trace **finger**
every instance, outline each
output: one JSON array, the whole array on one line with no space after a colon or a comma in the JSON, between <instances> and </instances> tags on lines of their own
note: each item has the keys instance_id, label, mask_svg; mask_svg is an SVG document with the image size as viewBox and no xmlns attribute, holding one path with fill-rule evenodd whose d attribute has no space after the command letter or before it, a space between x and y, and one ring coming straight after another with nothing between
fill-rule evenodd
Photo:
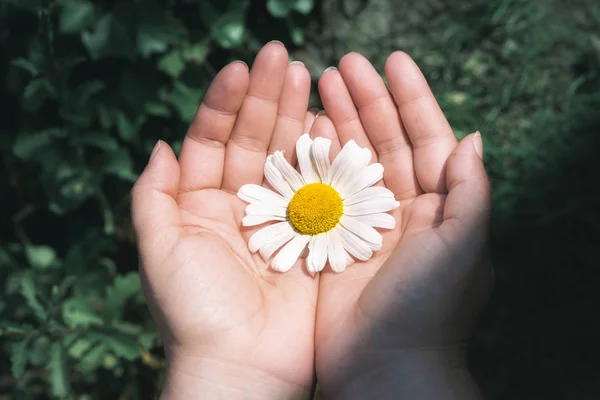
<instances>
[{"instance_id":1,"label":"finger","mask_svg":"<svg viewBox=\"0 0 600 400\"><path fill-rule=\"evenodd\" d=\"M316 118L318 113L318 109L312 109L308 111L307 111L305 116L304 123L303 133L309 133L311 129L314 122Z\"/></svg>"},{"instance_id":2,"label":"finger","mask_svg":"<svg viewBox=\"0 0 600 400\"><path fill-rule=\"evenodd\" d=\"M400 200L417 196L421 191L413 167L413 157L411 145L402 123L395 103L383 80L368 60L363 56L357 53L349 53L340 60L339 70L357 109L363 126L371 143L376 150L378 159L385 169L384 180L387 187L394 192L396 198Z\"/></svg>"},{"instance_id":3,"label":"finger","mask_svg":"<svg viewBox=\"0 0 600 400\"><path fill-rule=\"evenodd\" d=\"M244 184L254 183L259 185L262 181L264 162L275 124L279 100L286 74L288 63L288 52L280 42L271 42L264 46L256 57L250 72L248 91L242 105L226 150L222 189L235 193Z\"/></svg>"},{"instance_id":4,"label":"finger","mask_svg":"<svg viewBox=\"0 0 600 400\"><path fill-rule=\"evenodd\" d=\"M330 154L330 160L333 161L333 160L341 150L341 145L334 124L325 112L321 111L318 116L315 120L310 131L310 136L313 140L317 137L323 137L331 140Z\"/></svg>"},{"instance_id":5,"label":"finger","mask_svg":"<svg viewBox=\"0 0 600 400\"><path fill-rule=\"evenodd\" d=\"M176 243L181 233L181 225L179 208L176 201L179 184L180 168L177 160L172 150L166 143L159 141L155 147L149 162L132 189L131 196L132 204L131 209L133 226L136 234L140 257L143 265L161 262L163 255L168 253Z\"/></svg>"},{"instance_id":6,"label":"finger","mask_svg":"<svg viewBox=\"0 0 600 400\"><path fill-rule=\"evenodd\" d=\"M367 148L372 151L372 163L377 161L376 154L362 125L356 108L342 77L337 69L333 68L325 71L321 77L318 84L319 91L322 102L327 113L334 125L340 140L342 146L351 139L355 140L360 147Z\"/></svg>"},{"instance_id":7,"label":"finger","mask_svg":"<svg viewBox=\"0 0 600 400\"><path fill-rule=\"evenodd\" d=\"M415 171L420 187L426 192L446 193L445 164L446 160L455 147L457 142L452 130L437 102L424 76L414 61L406 54L402 52L394 52L388 58L385 65L385 74L413 148Z\"/></svg>"},{"instance_id":8,"label":"finger","mask_svg":"<svg viewBox=\"0 0 600 400\"><path fill-rule=\"evenodd\" d=\"M248 87L248 66L242 62L233 62L222 69L213 80L204 97L189 128L183 143L179 159L181 170L179 193L208 188L219 188L221 184L225 155L225 145L232 131L235 121Z\"/></svg>"},{"instance_id":9,"label":"finger","mask_svg":"<svg viewBox=\"0 0 600 400\"><path fill-rule=\"evenodd\" d=\"M440 233L449 240L478 241L486 238L491 214L491 189L489 180L481 157L482 144L479 132L466 136L459 144L456 149L448 159L446 183L449 190L444 209L444 221L440 227Z\"/></svg>"},{"instance_id":10,"label":"finger","mask_svg":"<svg viewBox=\"0 0 600 400\"><path fill-rule=\"evenodd\" d=\"M278 107L277 118L272 138L269 147L268 154L272 154L275 150L283 150L285 158L294 166L296 161L295 150L295 144L300 135L307 131L303 131L310 93L310 86L311 80L309 72L301 62L295 61L288 66Z\"/></svg>"}]
</instances>

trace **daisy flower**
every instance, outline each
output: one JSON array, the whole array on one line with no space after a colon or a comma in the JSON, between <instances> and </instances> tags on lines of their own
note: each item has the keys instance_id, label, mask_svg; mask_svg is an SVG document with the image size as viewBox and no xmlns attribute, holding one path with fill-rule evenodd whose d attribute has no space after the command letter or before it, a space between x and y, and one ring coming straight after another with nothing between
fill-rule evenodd
<instances>
[{"instance_id":1,"label":"daisy flower","mask_svg":"<svg viewBox=\"0 0 600 400\"><path fill-rule=\"evenodd\" d=\"M246 214L241 223L245 226L256 226L271 221L278 221L259 230L250 237L248 245L251 252L258 252L266 262L281 248L270 264L274 270L286 272L293 266L308 245L309 253L306 259L306 266L309 273L314 274L322 270L328 262L333 271L341 272L356 259L366 262L382 245L382 236L375 228L394 229L396 220L387 212L397 208L400 204L388 188L373 185L382 179L384 169L380 163L369 164L372 155L369 149L359 147L353 140L347 142L333 162L329 161L330 140L322 137L311 139L308 134L303 134L295 144L300 172L289 164L281 151L276 151L265 160L264 175L276 192L255 184L243 185L238 192L238 197L250 204L245 208Z\"/></svg>"}]
</instances>

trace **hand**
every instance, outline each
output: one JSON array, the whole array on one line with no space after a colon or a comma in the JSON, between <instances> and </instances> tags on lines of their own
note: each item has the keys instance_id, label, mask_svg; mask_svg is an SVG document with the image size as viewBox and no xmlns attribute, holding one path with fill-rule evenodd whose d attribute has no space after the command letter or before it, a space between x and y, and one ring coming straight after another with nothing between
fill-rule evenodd
<instances>
[{"instance_id":1,"label":"hand","mask_svg":"<svg viewBox=\"0 0 600 400\"><path fill-rule=\"evenodd\" d=\"M373 151L375 161L384 165L384 183L402 204L394 213L397 222L395 230L384 233L383 249L367 262L358 262L339 275L326 269L321 275L316 323L316 369L319 382L327 398L351 399L356 398L468 399L478 397L478 392L465 368L463 351L476 319L492 288L492 271L488 255L488 234L491 205L490 186L481 158L482 144L479 134L466 136L459 144L417 65L405 53L395 52L388 59L384 68L390 91L370 63L362 56L352 53L342 59L338 70L327 70L319 81L319 90L327 115L317 119L312 129L311 136L325 136L334 140L332 156L350 139Z\"/></svg>"},{"instance_id":2,"label":"hand","mask_svg":"<svg viewBox=\"0 0 600 400\"><path fill-rule=\"evenodd\" d=\"M235 196L241 184L263 182L263 168L267 153L282 148L291 157L298 137L309 129L315 115L307 112L311 78L302 63L288 64L288 53L281 43L271 42L258 53L250 73L244 63L234 62L223 68L215 78L196 114L183 144L179 161L166 143L160 141L132 192L132 211L140 255L140 272L146 297L164 343L168 364L167 378L162 398L264 398L291 399L308 397L313 384L314 370L314 328L318 281L298 267L286 274L274 273L260 257L248 251L247 240L253 231L240 228L246 204Z\"/></svg>"}]
</instances>

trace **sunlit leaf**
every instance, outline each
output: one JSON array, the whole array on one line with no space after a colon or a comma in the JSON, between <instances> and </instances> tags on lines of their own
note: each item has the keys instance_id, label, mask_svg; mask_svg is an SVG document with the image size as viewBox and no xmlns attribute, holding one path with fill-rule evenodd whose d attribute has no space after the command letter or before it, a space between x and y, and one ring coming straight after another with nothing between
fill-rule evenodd
<instances>
[{"instance_id":1,"label":"sunlit leaf","mask_svg":"<svg viewBox=\"0 0 600 400\"><path fill-rule=\"evenodd\" d=\"M78 327L85 327L97 325L101 325L103 321L89 305L80 299L70 298L63 303L62 308L62 315L65 322L68 326L73 328Z\"/></svg>"},{"instance_id":2,"label":"sunlit leaf","mask_svg":"<svg viewBox=\"0 0 600 400\"><path fill-rule=\"evenodd\" d=\"M26 249L26 255L29 262L34 268L38 268L42 269L50 267L56 259L56 252L52 247L44 245L27 245L25 249Z\"/></svg>"},{"instance_id":3,"label":"sunlit leaf","mask_svg":"<svg viewBox=\"0 0 600 400\"><path fill-rule=\"evenodd\" d=\"M166 105L156 102L147 102L144 107L147 114L152 116L165 117L170 117L171 115L171 111Z\"/></svg>"},{"instance_id":4,"label":"sunlit leaf","mask_svg":"<svg viewBox=\"0 0 600 400\"><path fill-rule=\"evenodd\" d=\"M70 381L67 372L67 361L66 352L61 342L53 342L50 348L50 360L48 364L49 378L52 393L54 396L62 398L68 394L70 390Z\"/></svg>"},{"instance_id":5,"label":"sunlit leaf","mask_svg":"<svg viewBox=\"0 0 600 400\"><path fill-rule=\"evenodd\" d=\"M173 77L179 76L185 67L185 63L181 53L179 50L173 50L165 55L159 60L157 65L158 69Z\"/></svg>"}]
</instances>

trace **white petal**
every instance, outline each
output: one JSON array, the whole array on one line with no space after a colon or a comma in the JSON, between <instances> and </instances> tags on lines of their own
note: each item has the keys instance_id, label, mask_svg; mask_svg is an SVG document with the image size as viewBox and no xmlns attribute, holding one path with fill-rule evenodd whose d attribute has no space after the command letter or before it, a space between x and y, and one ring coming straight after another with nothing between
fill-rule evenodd
<instances>
[{"instance_id":1,"label":"white petal","mask_svg":"<svg viewBox=\"0 0 600 400\"><path fill-rule=\"evenodd\" d=\"M260 225L266 222L271 221L286 221L286 218L282 217L278 217L273 215L246 215L242 221L242 226L253 226Z\"/></svg>"},{"instance_id":2,"label":"white petal","mask_svg":"<svg viewBox=\"0 0 600 400\"><path fill-rule=\"evenodd\" d=\"M282 151L275 151L273 155L272 161L275 166L280 172L283 177L288 184L293 190L294 192L301 188L305 184L304 180L301 175L297 170L293 168L285 158Z\"/></svg>"},{"instance_id":3,"label":"white petal","mask_svg":"<svg viewBox=\"0 0 600 400\"><path fill-rule=\"evenodd\" d=\"M375 213L377 214L372 214L356 216L352 217L355 219L370 226L375 228L394 229L396 222L395 218L391 215L386 213Z\"/></svg>"},{"instance_id":4,"label":"white petal","mask_svg":"<svg viewBox=\"0 0 600 400\"><path fill-rule=\"evenodd\" d=\"M326 234L318 234L320 235L313 236L309 244L309 254L307 258L307 267L308 271L312 274L322 271L327 261L327 241Z\"/></svg>"},{"instance_id":5,"label":"white petal","mask_svg":"<svg viewBox=\"0 0 600 400\"><path fill-rule=\"evenodd\" d=\"M386 212L390 211L399 207L400 204L401 203L392 198L373 198L373 199L365 201L345 207L344 208L344 215L354 216L379 213Z\"/></svg>"},{"instance_id":6,"label":"white petal","mask_svg":"<svg viewBox=\"0 0 600 400\"><path fill-rule=\"evenodd\" d=\"M350 254L349 255L347 251L343 251L345 252L346 260L344 269L348 266L354 263L355 261Z\"/></svg>"},{"instance_id":7,"label":"white petal","mask_svg":"<svg viewBox=\"0 0 600 400\"><path fill-rule=\"evenodd\" d=\"M283 229L283 231L258 250L262 258L266 261L280 248L298 234L288 223L288 227Z\"/></svg>"},{"instance_id":8,"label":"white petal","mask_svg":"<svg viewBox=\"0 0 600 400\"><path fill-rule=\"evenodd\" d=\"M250 238L248 242L248 247L251 252L255 252L259 249L264 246L277 236L286 232L290 226L290 222L285 221L281 222L267 226L254 233Z\"/></svg>"},{"instance_id":9,"label":"white petal","mask_svg":"<svg viewBox=\"0 0 600 400\"><path fill-rule=\"evenodd\" d=\"M345 250L349 253L354 257L362 261L366 261L372 256L373 252L369 244L342 226L337 228L336 229L342 241Z\"/></svg>"},{"instance_id":10,"label":"white petal","mask_svg":"<svg viewBox=\"0 0 600 400\"><path fill-rule=\"evenodd\" d=\"M321 137L317 137L313 142L311 149L311 157L320 178L320 181L324 183L329 183L329 174L330 166L329 153L331 144L331 140Z\"/></svg>"},{"instance_id":11,"label":"white petal","mask_svg":"<svg viewBox=\"0 0 600 400\"><path fill-rule=\"evenodd\" d=\"M349 179L351 180L359 171L367 166L370 159L370 151L369 154L369 159L366 159L366 155L358 145L353 140L349 140L344 146L331 165L330 180L332 186L337 189L337 188L341 187L344 182Z\"/></svg>"},{"instance_id":12,"label":"white petal","mask_svg":"<svg viewBox=\"0 0 600 400\"><path fill-rule=\"evenodd\" d=\"M342 244L341 239L335 229L326 232L327 243L327 247L328 259L330 266L334 272L341 272L346 269L347 263L347 256Z\"/></svg>"},{"instance_id":13,"label":"white petal","mask_svg":"<svg viewBox=\"0 0 600 400\"><path fill-rule=\"evenodd\" d=\"M353 179L351 183L339 188L338 191L343 198L348 197L366 188L371 186L383 178L384 167L379 163L375 163L370 165L366 168L359 172L357 176Z\"/></svg>"},{"instance_id":14,"label":"white petal","mask_svg":"<svg viewBox=\"0 0 600 400\"><path fill-rule=\"evenodd\" d=\"M383 240L382 235L372 227L347 215L343 215L340 221L341 225L360 238L370 243L377 245L381 245Z\"/></svg>"},{"instance_id":15,"label":"white petal","mask_svg":"<svg viewBox=\"0 0 600 400\"><path fill-rule=\"evenodd\" d=\"M298 258L310 240L311 236L307 235L297 235L283 247L271 262L271 266L275 271L286 272L297 262Z\"/></svg>"},{"instance_id":16,"label":"white petal","mask_svg":"<svg viewBox=\"0 0 600 400\"><path fill-rule=\"evenodd\" d=\"M301 135L296 144L296 152L300 169L305 183L312 183L319 182L319 177L313 165L310 155L311 146L313 142L308 133L304 133L306 134Z\"/></svg>"},{"instance_id":17,"label":"white petal","mask_svg":"<svg viewBox=\"0 0 600 400\"><path fill-rule=\"evenodd\" d=\"M284 218L287 217L287 207L273 206L266 204L259 204L255 203L253 204L249 204L245 209L246 215L271 215Z\"/></svg>"},{"instance_id":18,"label":"white petal","mask_svg":"<svg viewBox=\"0 0 600 400\"><path fill-rule=\"evenodd\" d=\"M264 175L267 180L284 198L289 199L293 198L294 192L284 177L281 171L274 165L273 160L273 156L271 155L267 157L264 167Z\"/></svg>"},{"instance_id":19,"label":"white petal","mask_svg":"<svg viewBox=\"0 0 600 400\"><path fill-rule=\"evenodd\" d=\"M249 203L262 203L271 204L276 206L287 207L288 203L282 196L268 189L258 185L254 184L243 185L239 190L237 196L241 199Z\"/></svg>"},{"instance_id":20,"label":"white petal","mask_svg":"<svg viewBox=\"0 0 600 400\"><path fill-rule=\"evenodd\" d=\"M394 194L388 189L382 186L372 186L364 189L345 199L344 200L344 205L346 206L368 200L372 198L379 197L394 198Z\"/></svg>"}]
</instances>

